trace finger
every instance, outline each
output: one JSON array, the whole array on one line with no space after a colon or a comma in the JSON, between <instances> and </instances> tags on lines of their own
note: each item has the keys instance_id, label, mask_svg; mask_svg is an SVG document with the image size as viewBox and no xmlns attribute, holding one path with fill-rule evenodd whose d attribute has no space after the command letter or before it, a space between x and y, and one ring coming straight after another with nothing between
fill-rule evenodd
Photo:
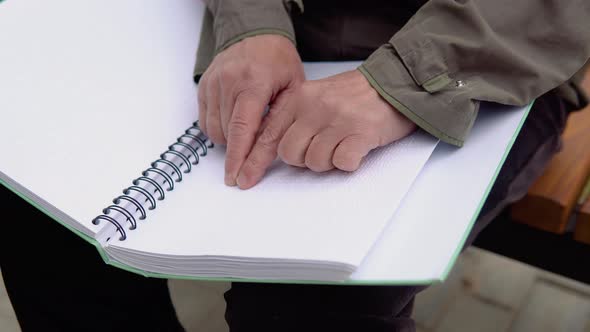
<instances>
[{"instance_id":1,"label":"finger","mask_svg":"<svg viewBox=\"0 0 590 332\"><path fill-rule=\"evenodd\" d=\"M270 99L270 95L253 92L246 92L237 96L231 118L228 126L227 149L225 165L225 184L232 186L236 184L236 179L240 170L254 143L262 118L264 110Z\"/></svg>"},{"instance_id":2,"label":"finger","mask_svg":"<svg viewBox=\"0 0 590 332\"><path fill-rule=\"evenodd\" d=\"M358 169L363 159L370 151L378 146L378 142L372 142L365 138L357 135L353 135L345 138L339 143L334 152L332 162L335 167L341 170L351 172Z\"/></svg>"},{"instance_id":3,"label":"finger","mask_svg":"<svg viewBox=\"0 0 590 332\"><path fill-rule=\"evenodd\" d=\"M292 123L293 119L292 111L287 107L279 110L275 108L270 110L265 120L265 126L258 136L252 149L240 170L237 180L238 186L242 189L249 189L260 181L267 169L276 158L278 146L281 139Z\"/></svg>"},{"instance_id":4,"label":"finger","mask_svg":"<svg viewBox=\"0 0 590 332\"><path fill-rule=\"evenodd\" d=\"M236 74L239 70L235 70L228 65L220 74L220 80L218 81L220 94L219 102L220 110L219 118L222 132L225 138L227 139L229 122L235 105L236 97L236 85L238 84L239 78Z\"/></svg>"},{"instance_id":5,"label":"finger","mask_svg":"<svg viewBox=\"0 0 590 332\"><path fill-rule=\"evenodd\" d=\"M219 84L217 80L213 82L209 82L206 93L207 97L207 106L206 125L208 137L216 144L225 144L226 140L221 127L220 119L220 115L219 96L220 98Z\"/></svg>"},{"instance_id":6,"label":"finger","mask_svg":"<svg viewBox=\"0 0 590 332\"><path fill-rule=\"evenodd\" d=\"M288 129L281 140L278 147L278 154L282 161L292 166L305 167L305 158L307 150L312 141L313 137L318 133L318 129L309 125L305 122L299 121L295 121Z\"/></svg>"},{"instance_id":7,"label":"finger","mask_svg":"<svg viewBox=\"0 0 590 332\"><path fill-rule=\"evenodd\" d=\"M229 123L232 115L236 100L233 93L231 93L223 88L222 92L222 96L220 99L220 109L219 118L221 129L223 135L227 141Z\"/></svg>"},{"instance_id":8,"label":"finger","mask_svg":"<svg viewBox=\"0 0 590 332\"><path fill-rule=\"evenodd\" d=\"M206 98L206 81L203 76L198 86L198 90L199 118L199 126L202 131L207 135L206 120L207 111Z\"/></svg>"},{"instance_id":9,"label":"finger","mask_svg":"<svg viewBox=\"0 0 590 332\"><path fill-rule=\"evenodd\" d=\"M333 129L325 129L315 136L308 148L305 157L305 163L306 167L316 172L323 172L328 171L334 168L333 160L333 156L336 148L343 138L343 135Z\"/></svg>"}]
</instances>

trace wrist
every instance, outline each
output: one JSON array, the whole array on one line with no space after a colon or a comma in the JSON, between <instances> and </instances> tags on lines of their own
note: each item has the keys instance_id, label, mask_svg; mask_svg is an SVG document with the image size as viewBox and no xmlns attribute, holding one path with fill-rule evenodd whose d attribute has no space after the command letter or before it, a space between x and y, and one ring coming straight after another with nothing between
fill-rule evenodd
<instances>
[{"instance_id":1,"label":"wrist","mask_svg":"<svg viewBox=\"0 0 590 332\"><path fill-rule=\"evenodd\" d=\"M388 144L393 141L400 139L408 135L417 129L417 125L384 98L381 95L370 82L366 77L363 72L359 70L355 70L355 75L357 81L362 81L362 86L374 102L370 103L376 108L373 108L386 116L381 123L382 134L383 136L382 142Z\"/></svg>"},{"instance_id":2,"label":"wrist","mask_svg":"<svg viewBox=\"0 0 590 332\"><path fill-rule=\"evenodd\" d=\"M222 48L218 49L217 54L218 54L230 48L235 45L243 42L260 41L263 43L267 42L271 44L271 45L278 44L284 45L292 49L296 49L296 43L294 38L287 32L281 30L275 29L269 29L265 28L251 31L244 33L235 37L226 43Z\"/></svg>"}]
</instances>

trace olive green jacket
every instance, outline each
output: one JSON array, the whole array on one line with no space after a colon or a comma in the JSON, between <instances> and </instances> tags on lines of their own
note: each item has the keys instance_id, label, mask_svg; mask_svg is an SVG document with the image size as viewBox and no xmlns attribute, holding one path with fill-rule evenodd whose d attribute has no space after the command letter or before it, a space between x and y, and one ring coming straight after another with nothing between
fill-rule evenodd
<instances>
[{"instance_id":1,"label":"olive green jacket","mask_svg":"<svg viewBox=\"0 0 590 332\"><path fill-rule=\"evenodd\" d=\"M580 91L576 79L590 54L590 0L429 0L412 0L424 4L399 31L393 31L390 41L380 47L358 68L383 98L423 129L445 142L462 146L476 118L480 100L510 105L526 105L542 94L554 89L574 108L582 108L588 101ZM194 74L197 81L218 52L247 37L262 34L281 34L296 43L291 16L292 10L304 11L303 0L205 0L207 6Z\"/></svg>"}]
</instances>

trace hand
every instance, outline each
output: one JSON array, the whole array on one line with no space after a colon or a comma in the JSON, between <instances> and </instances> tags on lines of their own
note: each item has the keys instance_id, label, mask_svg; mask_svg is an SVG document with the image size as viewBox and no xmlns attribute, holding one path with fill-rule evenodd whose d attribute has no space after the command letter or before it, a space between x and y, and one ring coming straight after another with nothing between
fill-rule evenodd
<instances>
[{"instance_id":1,"label":"hand","mask_svg":"<svg viewBox=\"0 0 590 332\"><path fill-rule=\"evenodd\" d=\"M237 183L240 188L247 189L259 182L268 167L277 155L286 163L294 166L305 167L317 172L322 172L337 168L344 171L354 171L360 166L362 159L373 149L388 144L409 135L417 126L381 98L359 71L355 70L319 80L305 82L289 97L289 101L283 109L274 109L267 116L264 127L240 171Z\"/></svg>"},{"instance_id":2,"label":"hand","mask_svg":"<svg viewBox=\"0 0 590 332\"><path fill-rule=\"evenodd\" d=\"M215 144L227 144L227 150L225 168L225 184L234 186L239 171L253 144L261 123L265 109L269 104L271 109L282 108L286 96L305 79L301 60L292 42L283 36L275 35L262 35L247 38L231 46L217 55L201 79L199 85L199 122L202 129Z\"/></svg>"}]
</instances>

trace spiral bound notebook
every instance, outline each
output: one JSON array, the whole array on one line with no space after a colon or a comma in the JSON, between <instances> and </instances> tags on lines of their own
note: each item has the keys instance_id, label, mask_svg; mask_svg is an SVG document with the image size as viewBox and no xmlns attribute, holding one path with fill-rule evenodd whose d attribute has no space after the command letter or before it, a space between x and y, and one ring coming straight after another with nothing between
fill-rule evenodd
<instances>
[{"instance_id":1,"label":"spiral bound notebook","mask_svg":"<svg viewBox=\"0 0 590 332\"><path fill-rule=\"evenodd\" d=\"M202 3L193 1L157 2L130 1L120 2L57 0L22 0L0 3L0 111L0 182L56 220L97 247L105 262L145 276L225 280L255 280L271 282L291 282L379 284L420 283L444 279L529 108L485 111L499 106L485 106L468 144L459 150L438 143L423 131L370 154L359 171L351 174L339 172L319 174L275 163L261 184L248 191L223 186L223 147L213 145L197 126L196 88L191 78L203 10ZM359 63L310 63L305 66L308 78L319 78L355 68Z\"/></svg>"}]
</instances>

